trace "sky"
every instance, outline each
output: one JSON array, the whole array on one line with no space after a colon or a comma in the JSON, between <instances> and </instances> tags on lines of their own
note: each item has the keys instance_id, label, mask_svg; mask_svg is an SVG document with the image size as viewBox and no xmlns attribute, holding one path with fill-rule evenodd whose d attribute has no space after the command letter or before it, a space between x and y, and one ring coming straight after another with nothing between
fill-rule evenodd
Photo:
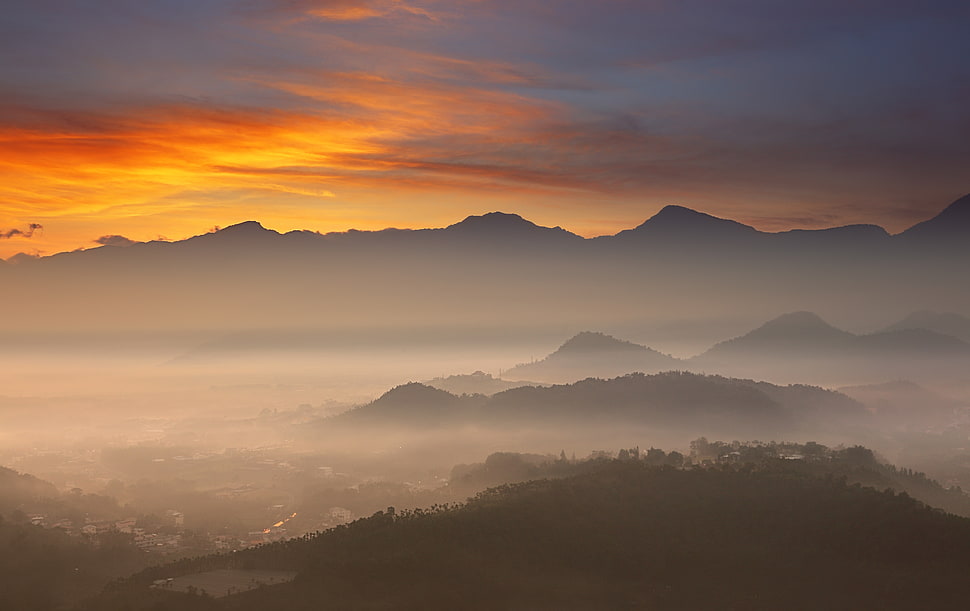
<instances>
[{"instance_id":1,"label":"sky","mask_svg":"<svg viewBox=\"0 0 970 611\"><path fill-rule=\"evenodd\" d=\"M91 0L6 0L0 23L0 256L43 255L129 240L180 239L250 219L280 231L441 227L493 210L517 213L541 225L560 226L585 236L609 234L638 225L667 204L678 204L773 231L875 222L894 233L934 215L970 188L970 3L958 1L570 0Z\"/></svg>"}]
</instances>

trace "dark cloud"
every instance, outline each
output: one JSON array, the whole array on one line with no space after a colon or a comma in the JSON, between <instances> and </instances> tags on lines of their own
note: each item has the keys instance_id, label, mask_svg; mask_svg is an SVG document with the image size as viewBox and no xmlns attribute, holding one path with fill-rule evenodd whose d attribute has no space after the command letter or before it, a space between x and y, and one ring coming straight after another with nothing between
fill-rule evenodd
<instances>
[{"instance_id":1,"label":"dark cloud","mask_svg":"<svg viewBox=\"0 0 970 611\"><path fill-rule=\"evenodd\" d=\"M9 239L17 237L29 238L33 237L35 231L43 229L43 226L37 223L31 223L26 230L16 229L18 228L6 229L7 230L0 229L0 239Z\"/></svg>"},{"instance_id":2,"label":"dark cloud","mask_svg":"<svg viewBox=\"0 0 970 611\"><path fill-rule=\"evenodd\" d=\"M127 247L138 242L121 235L105 235L94 240L94 242L105 246Z\"/></svg>"}]
</instances>

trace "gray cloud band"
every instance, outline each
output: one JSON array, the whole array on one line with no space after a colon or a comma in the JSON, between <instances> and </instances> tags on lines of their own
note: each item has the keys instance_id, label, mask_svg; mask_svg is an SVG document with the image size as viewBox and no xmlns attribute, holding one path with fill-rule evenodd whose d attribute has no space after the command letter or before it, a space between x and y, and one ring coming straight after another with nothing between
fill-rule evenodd
<instances>
[{"instance_id":1,"label":"gray cloud band","mask_svg":"<svg viewBox=\"0 0 970 611\"><path fill-rule=\"evenodd\" d=\"M43 230L43 225L36 223L31 223L26 231L16 228L4 230L0 230L0 239L10 239L16 237L31 238L36 230Z\"/></svg>"}]
</instances>

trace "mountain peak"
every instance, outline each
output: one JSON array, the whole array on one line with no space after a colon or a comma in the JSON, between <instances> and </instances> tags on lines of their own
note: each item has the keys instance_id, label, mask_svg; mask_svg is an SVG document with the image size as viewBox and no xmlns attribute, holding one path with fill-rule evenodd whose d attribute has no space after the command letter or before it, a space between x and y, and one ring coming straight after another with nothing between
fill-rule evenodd
<instances>
[{"instance_id":1,"label":"mountain peak","mask_svg":"<svg viewBox=\"0 0 970 611\"><path fill-rule=\"evenodd\" d=\"M965 222L970 220L970 192L956 200L944 209L936 218L954 219L958 218Z\"/></svg>"},{"instance_id":2,"label":"mountain peak","mask_svg":"<svg viewBox=\"0 0 970 611\"><path fill-rule=\"evenodd\" d=\"M390 405L395 407L412 408L447 405L454 403L458 398L445 391L417 382L410 382L393 388L374 401L371 405Z\"/></svg>"},{"instance_id":3,"label":"mountain peak","mask_svg":"<svg viewBox=\"0 0 970 611\"><path fill-rule=\"evenodd\" d=\"M960 314L951 312L937 312L926 310L921 310L910 314L900 321L887 327L886 331L909 329L925 329L945 335L949 335L970 343L970 319Z\"/></svg>"},{"instance_id":4,"label":"mountain peak","mask_svg":"<svg viewBox=\"0 0 970 611\"><path fill-rule=\"evenodd\" d=\"M250 220L232 225L218 230L214 233L225 234L240 234L247 233L252 234L270 231L260 224L260 222L254 220Z\"/></svg>"},{"instance_id":5,"label":"mountain peak","mask_svg":"<svg viewBox=\"0 0 970 611\"><path fill-rule=\"evenodd\" d=\"M696 218L700 217L717 218L684 206L673 204L668 204L661 209L658 213L654 215L653 219L670 218Z\"/></svg>"},{"instance_id":6,"label":"mountain peak","mask_svg":"<svg viewBox=\"0 0 970 611\"><path fill-rule=\"evenodd\" d=\"M838 329L829 324L816 314L808 311L799 311L784 314L769 321L747 335L751 337L768 338L802 336L811 336L817 338L826 337L848 337L849 333Z\"/></svg>"},{"instance_id":7,"label":"mountain peak","mask_svg":"<svg viewBox=\"0 0 970 611\"><path fill-rule=\"evenodd\" d=\"M471 231L522 229L537 229L540 227L516 214L507 213L495 211L487 213L483 215L471 215L459 222L449 226L445 229Z\"/></svg>"},{"instance_id":8,"label":"mountain peak","mask_svg":"<svg viewBox=\"0 0 970 611\"><path fill-rule=\"evenodd\" d=\"M970 237L970 193L953 202L936 216L913 226L899 234L900 237L912 239L965 239Z\"/></svg>"},{"instance_id":9,"label":"mountain peak","mask_svg":"<svg viewBox=\"0 0 970 611\"><path fill-rule=\"evenodd\" d=\"M711 356L723 357L727 355L742 355L752 351L756 353L764 350L777 351L794 351L802 356L819 349L842 344L856 337L851 333L835 328L813 312L800 311L784 314L741 336L718 343L700 357Z\"/></svg>"},{"instance_id":10,"label":"mountain peak","mask_svg":"<svg viewBox=\"0 0 970 611\"><path fill-rule=\"evenodd\" d=\"M651 234L668 235L678 237L693 236L709 239L715 237L746 235L753 235L759 232L754 228L732 220L720 218L679 205L667 205L656 214L634 229L622 232L620 234Z\"/></svg>"},{"instance_id":11,"label":"mountain peak","mask_svg":"<svg viewBox=\"0 0 970 611\"><path fill-rule=\"evenodd\" d=\"M618 339L604 333L584 331L579 333L565 342L555 353L561 354L612 351L645 351L646 347L627 341Z\"/></svg>"},{"instance_id":12,"label":"mountain peak","mask_svg":"<svg viewBox=\"0 0 970 611\"><path fill-rule=\"evenodd\" d=\"M187 241L202 244L213 244L217 243L234 244L238 246L245 246L280 236L278 232L263 227L258 221L250 220L214 230L191 239Z\"/></svg>"},{"instance_id":13,"label":"mountain peak","mask_svg":"<svg viewBox=\"0 0 970 611\"><path fill-rule=\"evenodd\" d=\"M449 226L444 229L445 235L457 235L464 239L471 238L475 239L504 238L533 238L540 236L570 239L580 241L584 239L559 227L550 228L538 225L515 214L499 212L491 212L486 214L469 216L460 222Z\"/></svg>"}]
</instances>

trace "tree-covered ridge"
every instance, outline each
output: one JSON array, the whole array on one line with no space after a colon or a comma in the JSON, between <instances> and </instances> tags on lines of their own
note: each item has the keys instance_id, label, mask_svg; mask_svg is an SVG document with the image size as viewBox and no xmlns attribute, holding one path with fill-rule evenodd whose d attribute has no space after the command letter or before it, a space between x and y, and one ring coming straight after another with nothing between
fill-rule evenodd
<instances>
[{"instance_id":1,"label":"tree-covered ridge","mask_svg":"<svg viewBox=\"0 0 970 611\"><path fill-rule=\"evenodd\" d=\"M586 462L588 472L560 479L543 479L494 487L463 504L413 511L388 510L324 533L223 556L213 556L147 571L119 585L87 609L185 609L190 604L206 609L383 609L482 608L578 609L601 608L686 609L713 608L758 609L963 609L970 591L965 575L970 566L970 521L933 509L905 494L866 488L837 475L820 477L791 467L792 459L735 465L727 463L684 469L651 466L627 453L625 459ZM292 569L300 572L295 582L217 600L146 590L152 579L225 566Z\"/></svg>"},{"instance_id":2,"label":"tree-covered ridge","mask_svg":"<svg viewBox=\"0 0 970 611\"><path fill-rule=\"evenodd\" d=\"M102 586L110 580L142 568L147 564L144 553L138 550L131 544L130 537L116 532L102 534L95 538L72 537L60 529L50 529L0 516L0 608L21 611L48 611L67 608L71 601L95 595Z\"/></svg>"},{"instance_id":3,"label":"tree-covered ridge","mask_svg":"<svg viewBox=\"0 0 970 611\"><path fill-rule=\"evenodd\" d=\"M597 451L584 460L568 459L563 451L559 456L499 452L491 455L482 463L456 465L451 472L449 487L458 490L474 491L501 484L540 479L567 477L588 472L607 460L638 461L653 467L737 469L741 470L792 473L804 476L842 478L849 484L857 484L879 490L889 489L907 494L928 505L958 515L970 518L970 496L958 487L947 488L923 473L882 462L867 448L860 446L830 448L819 443L710 441L703 437L690 442L690 452L685 455L675 450L668 453L658 448L625 448L615 452Z\"/></svg>"},{"instance_id":4,"label":"tree-covered ridge","mask_svg":"<svg viewBox=\"0 0 970 611\"><path fill-rule=\"evenodd\" d=\"M51 499L60 496L58 489L50 483L28 474L23 474L11 469L0 466L0 514L12 511L18 508L25 502L43 499Z\"/></svg>"},{"instance_id":5,"label":"tree-covered ridge","mask_svg":"<svg viewBox=\"0 0 970 611\"><path fill-rule=\"evenodd\" d=\"M802 427L835 427L863 423L868 416L862 404L840 393L813 386L797 385L780 386L764 382L676 371L650 375L634 373L610 379L590 378L570 384L547 386L525 386L496 393L490 397L479 395L455 395L417 383L398 386L373 402L320 422L321 426L410 426L421 427L472 424L503 428L525 425L559 426L568 425L622 426L635 425L727 431L752 434L789 433Z\"/></svg>"}]
</instances>

